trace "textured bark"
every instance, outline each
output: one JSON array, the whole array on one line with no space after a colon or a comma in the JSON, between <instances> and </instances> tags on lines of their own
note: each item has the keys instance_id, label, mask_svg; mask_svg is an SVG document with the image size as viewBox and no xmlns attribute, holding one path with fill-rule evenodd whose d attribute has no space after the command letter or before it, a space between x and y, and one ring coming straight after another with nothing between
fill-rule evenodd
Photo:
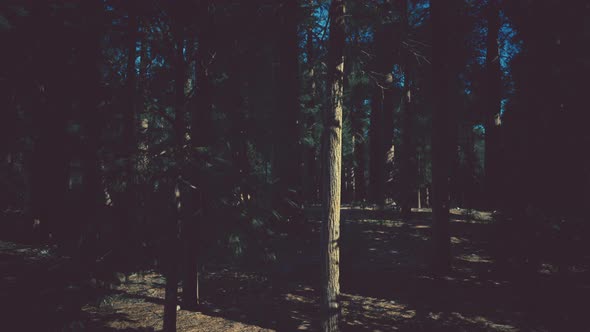
<instances>
[{"instance_id":1,"label":"textured bark","mask_svg":"<svg viewBox=\"0 0 590 332\"><path fill-rule=\"evenodd\" d=\"M453 104L457 78L452 51L455 47L459 47L457 41L455 25L458 20L459 0L452 0L448 1L434 0L431 4L431 10L433 38L432 59L433 81L433 96L432 171L433 243L432 267L435 272L443 272L450 269L451 263L449 228L449 177L453 153L452 149L453 145L454 105Z\"/></svg>"},{"instance_id":2,"label":"textured bark","mask_svg":"<svg viewBox=\"0 0 590 332\"><path fill-rule=\"evenodd\" d=\"M485 163L484 167L485 179L484 179L488 208L496 208L498 203L498 186L500 178L499 167L500 157L499 150L500 146L499 137L499 121L501 105L501 72L498 48L498 37L500 26L498 0L491 0L488 2L487 15L488 27L486 61L486 93L485 103L486 111L484 123L485 129Z\"/></svg>"},{"instance_id":3,"label":"textured bark","mask_svg":"<svg viewBox=\"0 0 590 332\"><path fill-rule=\"evenodd\" d=\"M339 279L339 267L340 213L341 179L342 147L342 106L344 62L345 30L345 9L343 0L333 0L330 9L330 35L328 45L328 84L330 91L329 103L326 109L324 126L326 142L325 152L324 191L322 241L323 271L322 293L321 300L322 331L339 331L339 320L340 316L339 297L340 290Z\"/></svg>"}]
</instances>

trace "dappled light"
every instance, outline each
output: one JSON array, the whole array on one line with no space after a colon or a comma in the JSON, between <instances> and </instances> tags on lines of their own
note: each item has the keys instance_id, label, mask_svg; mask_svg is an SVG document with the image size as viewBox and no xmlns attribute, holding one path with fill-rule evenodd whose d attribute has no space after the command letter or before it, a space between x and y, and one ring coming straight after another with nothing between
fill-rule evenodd
<instances>
[{"instance_id":1,"label":"dappled light","mask_svg":"<svg viewBox=\"0 0 590 332\"><path fill-rule=\"evenodd\" d=\"M584 1L533 0L174 0L0 0L0 34L2 38L0 144L0 331L213 332L264 331L375 332L537 332L586 331L590 301L590 164L587 96L590 6Z\"/></svg>"}]
</instances>

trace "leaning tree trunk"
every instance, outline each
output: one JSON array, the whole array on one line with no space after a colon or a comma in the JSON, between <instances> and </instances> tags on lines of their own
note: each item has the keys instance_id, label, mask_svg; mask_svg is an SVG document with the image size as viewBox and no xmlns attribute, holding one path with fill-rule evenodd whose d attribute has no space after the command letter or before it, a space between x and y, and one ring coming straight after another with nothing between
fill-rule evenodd
<instances>
[{"instance_id":1,"label":"leaning tree trunk","mask_svg":"<svg viewBox=\"0 0 590 332\"><path fill-rule=\"evenodd\" d=\"M333 0L330 9L331 22L330 27L328 69L328 85L330 89L330 98L324 121L325 138L326 146L325 150L324 187L324 202L323 207L324 221L322 231L322 241L323 273L321 310L322 316L322 330L331 332L339 331L339 318L340 314L339 301L340 286L339 281L340 202L341 190L342 135L342 107L345 35L345 11L344 0Z\"/></svg>"}]
</instances>

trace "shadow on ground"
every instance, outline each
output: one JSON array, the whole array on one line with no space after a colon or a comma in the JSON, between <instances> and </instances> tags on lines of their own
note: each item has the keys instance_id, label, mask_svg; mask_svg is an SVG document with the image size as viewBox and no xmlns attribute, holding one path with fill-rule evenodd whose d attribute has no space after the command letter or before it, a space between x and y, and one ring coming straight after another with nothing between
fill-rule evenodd
<instances>
[{"instance_id":1,"label":"shadow on ground","mask_svg":"<svg viewBox=\"0 0 590 332\"><path fill-rule=\"evenodd\" d=\"M454 269L445 276L434 276L428 272L430 224L430 213L426 211L416 212L410 220L402 221L395 212L349 208L342 210L341 282L344 331L576 331L582 326L590 297L590 282L587 265L581 264L568 274L556 273L549 267L525 275L519 270L499 269L494 255L493 238L498 235L489 217L453 213L451 229ZM8 314L10 323L25 331L41 326L42 330L143 331L161 330L164 279L159 274L131 275L128 282L104 290L87 284L67 259L53 256L50 249L1 242L0 250L2 303L10 303ZM318 290L320 272L319 255L319 220L317 210L309 214L309 235L288 245L298 249L281 258L281 263L268 269L254 271L236 267L210 266L204 271L201 285L203 302L198 312L182 310L178 313L179 331L276 331L317 330Z\"/></svg>"}]
</instances>

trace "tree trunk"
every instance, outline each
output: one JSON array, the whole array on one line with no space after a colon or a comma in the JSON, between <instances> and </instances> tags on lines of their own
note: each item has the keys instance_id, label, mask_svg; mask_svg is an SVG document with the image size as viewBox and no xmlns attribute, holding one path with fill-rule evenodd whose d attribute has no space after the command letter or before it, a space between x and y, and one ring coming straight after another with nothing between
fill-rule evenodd
<instances>
[{"instance_id":1,"label":"tree trunk","mask_svg":"<svg viewBox=\"0 0 590 332\"><path fill-rule=\"evenodd\" d=\"M375 58L373 66L374 76L374 89L371 104L370 131L370 194L372 202L381 206L385 205L386 193L386 183L388 179L388 172L391 168L387 156L392 147L394 126L393 122L395 106L394 97L393 75L390 73L393 69L395 44L393 23L388 22L391 18L387 17L392 9L392 0L386 0L383 4L382 11L386 16L382 18L385 22L380 24L374 33L375 47Z\"/></svg>"},{"instance_id":2,"label":"tree trunk","mask_svg":"<svg viewBox=\"0 0 590 332\"><path fill-rule=\"evenodd\" d=\"M500 156L499 153L499 121L501 105L501 72L498 48L498 35L500 27L499 9L497 0L488 0L487 16L488 26L486 64L486 97L485 103L486 111L484 123L485 129L485 151L484 168L485 176L484 180L486 191L487 207L491 209L497 208L498 200L498 187L500 174L498 168Z\"/></svg>"},{"instance_id":3,"label":"tree trunk","mask_svg":"<svg viewBox=\"0 0 590 332\"><path fill-rule=\"evenodd\" d=\"M136 65L137 52L136 47L138 35L138 21L137 10L135 1L128 1L128 14L129 18L128 27L128 52L126 73L127 107L124 111L125 127L123 135L126 149L128 149L127 172L128 181L132 180L134 164L133 160L135 156L136 142L135 144L137 126L136 119L136 94L137 88Z\"/></svg>"},{"instance_id":4,"label":"tree trunk","mask_svg":"<svg viewBox=\"0 0 590 332\"><path fill-rule=\"evenodd\" d=\"M182 205L179 179L175 179L174 194L174 200L175 204L174 211L175 220L173 225L171 225L167 243L165 276L166 280L164 306L163 329L164 332L176 332L177 299L178 279L178 265L176 262L180 240L180 229L182 222L181 213Z\"/></svg>"},{"instance_id":5,"label":"tree trunk","mask_svg":"<svg viewBox=\"0 0 590 332\"><path fill-rule=\"evenodd\" d=\"M307 76L309 100L305 107L308 109L308 115L305 121L307 135L313 138L313 128L316 123L316 119L313 113L309 111L316 106L316 90L314 64L315 64L313 40L313 29L309 26L306 31L306 41L307 71ZM304 171L303 174L304 198L307 203L317 202L317 197L318 187L316 169L316 145L312 144L304 147L303 156ZM313 5L313 0L310 0L310 5Z\"/></svg>"},{"instance_id":6,"label":"tree trunk","mask_svg":"<svg viewBox=\"0 0 590 332\"><path fill-rule=\"evenodd\" d=\"M278 88L279 102L277 106L274 121L277 125L276 136L277 142L275 165L278 191L275 195L275 206L280 212L284 218L288 220L297 218L301 204L301 189L302 162L301 135L299 123L301 122L301 113L299 105L298 54L297 14L299 10L298 1L287 0L282 2L279 14L280 31L279 48Z\"/></svg>"},{"instance_id":7,"label":"tree trunk","mask_svg":"<svg viewBox=\"0 0 590 332\"><path fill-rule=\"evenodd\" d=\"M404 218L409 218L411 213L413 190L415 186L415 169L414 165L415 151L412 132L414 107L413 92L413 87L410 50L404 50L403 56L404 82L404 90L402 114L402 135L400 153L400 165L401 213ZM408 11L407 0L402 0L402 26L404 38L409 38Z\"/></svg>"},{"instance_id":8,"label":"tree trunk","mask_svg":"<svg viewBox=\"0 0 590 332\"><path fill-rule=\"evenodd\" d=\"M435 272L443 273L449 270L451 266L451 251L449 229L449 178L453 153L452 149L453 145L454 107L454 96L457 92L457 77L451 51L460 47L457 42L457 31L453 28L458 20L459 0L446 1L434 0L431 4L431 14L433 25L433 46L432 50L433 88L432 168L433 241L433 256L432 267Z\"/></svg>"},{"instance_id":9,"label":"tree trunk","mask_svg":"<svg viewBox=\"0 0 590 332\"><path fill-rule=\"evenodd\" d=\"M328 47L329 52L328 59L328 86L330 90L330 97L329 104L326 109L324 129L326 142L325 157L324 198L323 210L324 220L322 231L323 276L321 301L322 331L331 332L339 331L339 320L340 316L339 299L340 288L339 281L339 275L340 209L342 148L342 110L345 36L345 11L344 0L332 0L330 11L331 20Z\"/></svg>"},{"instance_id":10,"label":"tree trunk","mask_svg":"<svg viewBox=\"0 0 590 332\"><path fill-rule=\"evenodd\" d=\"M363 122L366 115L364 110L363 99L356 93L352 102L353 103L351 120L352 130L353 163L354 167L353 170L354 192L354 201L361 201L366 198L365 163L365 144Z\"/></svg>"}]
</instances>

